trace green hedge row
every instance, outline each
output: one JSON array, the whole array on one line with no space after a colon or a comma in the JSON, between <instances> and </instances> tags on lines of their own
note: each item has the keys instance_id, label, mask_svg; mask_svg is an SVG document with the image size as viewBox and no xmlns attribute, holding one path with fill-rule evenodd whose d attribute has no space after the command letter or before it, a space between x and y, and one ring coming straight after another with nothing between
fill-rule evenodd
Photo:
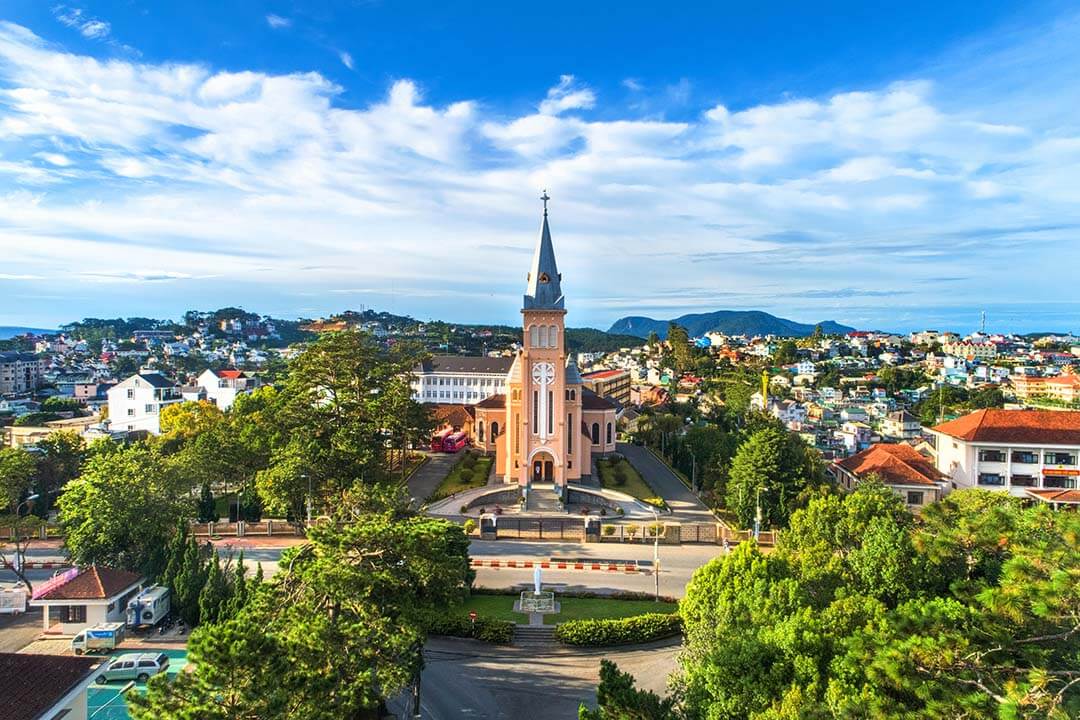
<instances>
[{"instance_id":1,"label":"green hedge row","mask_svg":"<svg viewBox=\"0 0 1080 720\"><path fill-rule=\"evenodd\" d=\"M605 592L568 590L564 591L560 590L556 593L559 598L598 599L613 600L655 600L655 595L651 592L625 591ZM475 586L470 589L470 595L479 595L519 597L519 592L508 591L504 588L492 588L481 586ZM661 595L658 600L668 603L677 603L679 598Z\"/></svg>"},{"instance_id":2,"label":"green hedge row","mask_svg":"<svg viewBox=\"0 0 1080 720\"><path fill-rule=\"evenodd\" d=\"M442 614L426 617L426 623L428 634L474 639L495 644L510 644L513 638L514 628L514 623L506 621L478 617L474 624L467 616Z\"/></svg>"},{"instance_id":3,"label":"green hedge row","mask_svg":"<svg viewBox=\"0 0 1080 720\"><path fill-rule=\"evenodd\" d=\"M676 613L651 613L620 619L606 619L602 620L590 619L569 621L558 625L555 631L556 639L565 644L579 646L605 646L644 643L679 635L682 631L681 617Z\"/></svg>"}]
</instances>

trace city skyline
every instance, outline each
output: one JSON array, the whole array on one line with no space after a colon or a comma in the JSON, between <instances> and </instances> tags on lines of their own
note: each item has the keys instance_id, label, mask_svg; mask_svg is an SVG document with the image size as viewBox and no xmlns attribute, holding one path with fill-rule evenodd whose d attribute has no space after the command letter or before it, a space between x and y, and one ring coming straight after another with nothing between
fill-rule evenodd
<instances>
[{"instance_id":1,"label":"city skyline","mask_svg":"<svg viewBox=\"0 0 1080 720\"><path fill-rule=\"evenodd\" d=\"M1075 121L1080 17L1051 2L1013 11L1004 2L957 10L885 10L875 19L839 6L833 18L791 8L771 15L729 9L704 12L696 27L684 10L658 21L633 11L613 20L594 10L561 27L570 11L550 4L513 19L492 11L456 19L451 7L425 14L383 5L341 4L319 14L286 4L221 11L218 23L192 25L174 12L122 2L76 6L15 2L0 27L0 324L50 327L86 316L177 317L188 309L234 305L281 317L318 316L360 305L424 319L509 324L525 278L517 276L538 231L541 188L552 194L551 219L571 304L568 325L605 328L625 314L662 318L721 309L758 309L805 323L832 320L861 328L974 330L984 309L991 332L1075 331L1076 308L1050 280L1078 258L1080 129ZM647 43L654 22L683 27L682 48L666 30L661 41ZM510 46L534 48L500 64L491 57ZM606 21L614 24L587 50L580 41ZM611 56L617 43L642 50Z\"/></svg>"}]
</instances>

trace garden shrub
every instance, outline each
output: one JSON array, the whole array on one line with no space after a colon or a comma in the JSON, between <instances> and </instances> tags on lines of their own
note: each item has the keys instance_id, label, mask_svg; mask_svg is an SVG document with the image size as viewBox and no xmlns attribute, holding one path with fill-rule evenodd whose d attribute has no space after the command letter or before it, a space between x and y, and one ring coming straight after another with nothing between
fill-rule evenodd
<instances>
[{"instance_id":1,"label":"garden shrub","mask_svg":"<svg viewBox=\"0 0 1080 720\"><path fill-rule=\"evenodd\" d=\"M682 631L682 619L677 613L650 613L621 619L609 619L601 620L589 619L569 621L558 625L555 631L556 639L565 644L579 646L606 646L644 643L679 635Z\"/></svg>"},{"instance_id":2,"label":"garden shrub","mask_svg":"<svg viewBox=\"0 0 1080 720\"><path fill-rule=\"evenodd\" d=\"M614 535L616 531L615 525L607 524L602 527L602 534L609 537Z\"/></svg>"},{"instance_id":3,"label":"garden shrub","mask_svg":"<svg viewBox=\"0 0 1080 720\"><path fill-rule=\"evenodd\" d=\"M475 520L469 518L464 521L463 526L463 530L466 535L471 535L475 530L477 526Z\"/></svg>"},{"instance_id":4,"label":"garden shrub","mask_svg":"<svg viewBox=\"0 0 1080 720\"><path fill-rule=\"evenodd\" d=\"M473 623L467 616L444 613L431 613L424 619L428 634L454 637L469 638L496 644L508 644L512 642L514 627L514 623L511 622L480 617Z\"/></svg>"}]
</instances>

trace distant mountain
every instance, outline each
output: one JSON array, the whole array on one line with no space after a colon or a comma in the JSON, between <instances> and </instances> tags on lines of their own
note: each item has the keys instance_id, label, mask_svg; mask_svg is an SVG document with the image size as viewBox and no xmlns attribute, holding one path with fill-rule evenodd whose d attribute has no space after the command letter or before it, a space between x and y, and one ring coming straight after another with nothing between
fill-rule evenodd
<instances>
[{"instance_id":1,"label":"distant mountain","mask_svg":"<svg viewBox=\"0 0 1080 720\"><path fill-rule=\"evenodd\" d=\"M58 332L55 330L50 330L46 329L12 326L0 326L0 340L4 340L28 333L41 334L52 334Z\"/></svg>"},{"instance_id":2,"label":"distant mountain","mask_svg":"<svg viewBox=\"0 0 1080 720\"><path fill-rule=\"evenodd\" d=\"M731 335L772 335L794 337L804 337L812 334L816 324L804 324L777 317L763 311L718 311L710 313L684 315L674 319L675 323L685 328L691 337L701 336L708 332L715 331ZM665 339L670 321L632 315L616 321L607 332L625 334L646 338L651 332L655 332L661 339ZM847 334L855 329L832 321L818 323L825 334Z\"/></svg>"}]
</instances>

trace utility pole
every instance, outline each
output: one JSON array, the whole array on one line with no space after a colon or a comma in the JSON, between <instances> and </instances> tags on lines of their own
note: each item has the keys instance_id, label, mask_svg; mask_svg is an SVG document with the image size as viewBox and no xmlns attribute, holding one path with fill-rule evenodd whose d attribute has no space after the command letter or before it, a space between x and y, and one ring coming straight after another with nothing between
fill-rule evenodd
<instances>
[{"instance_id":1,"label":"utility pole","mask_svg":"<svg viewBox=\"0 0 1080 720\"><path fill-rule=\"evenodd\" d=\"M756 506L754 526L754 537L755 541L759 540L762 518L762 514L760 502L760 495L765 486L761 486L757 489L756 496Z\"/></svg>"}]
</instances>

